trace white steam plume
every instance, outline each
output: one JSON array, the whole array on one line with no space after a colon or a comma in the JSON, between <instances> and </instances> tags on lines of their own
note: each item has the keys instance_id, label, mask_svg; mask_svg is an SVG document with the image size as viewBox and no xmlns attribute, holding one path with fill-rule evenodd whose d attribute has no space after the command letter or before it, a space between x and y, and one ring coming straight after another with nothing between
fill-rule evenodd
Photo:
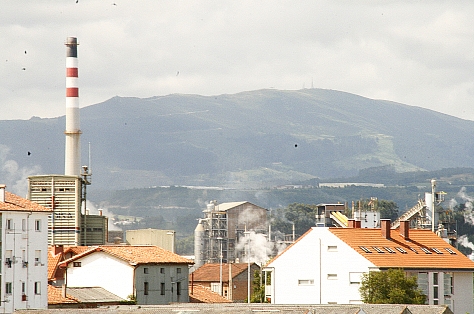
<instances>
[{"instance_id":1,"label":"white steam plume","mask_svg":"<svg viewBox=\"0 0 474 314\"><path fill-rule=\"evenodd\" d=\"M471 249L472 249L473 253L471 253L468 257L472 260L474 260L474 244L470 243L466 235L462 235L457 239L457 243L463 245L461 246L467 247Z\"/></svg>"},{"instance_id":2,"label":"white steam plume","mask_svg":"<svg viewBox=\"0 0 474 314\"><path fill-rule=\"evenodd\" d=\"M102 210L102 215L108 217L108 230L111 231L121 231L123 230L119 227L113 224L113 219L114 214L109 211L108 209L104 208L97 208L94 203L88 200L86 200L86 208L89 212L90 215L98 215L99 213L99 209Z\"/></svg>"},{"instance_id":3,"label":"white steam plume","mask_svg":"<svg viewBox=\"0 0 474 314\"><path fill-rule=\"evenodd\" d=\"M466 188L462 187L460 191L458 192L457 196L461 198L465 203L465 208L463 213L465 218L465 221L471 223L469 224L474 224L473 207L474 197L472 197L466 194Z\"/></svg>"},{"instance_id":4,"label":"white steam plume","mask_svg":"<svg viewBox=\"0 0 474 314\"><path fill-rule=\"evenodd\" d=\"M27 177L36 174L41 173L41 167L37 165L30 167L20 167L16 161L8 158L10 152L10 148L4 145L0 145L0 160L1 164L0 173L0 183L6 184L9 191L20 196L25 197L27 193L28 184Z\"/></svg>"}]
</instances>

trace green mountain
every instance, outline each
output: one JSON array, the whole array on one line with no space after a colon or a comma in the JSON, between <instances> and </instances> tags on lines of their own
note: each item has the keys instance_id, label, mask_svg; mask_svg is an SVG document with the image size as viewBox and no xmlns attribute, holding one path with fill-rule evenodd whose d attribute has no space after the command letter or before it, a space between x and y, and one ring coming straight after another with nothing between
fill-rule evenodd
<instances>
[{"instance_id":1,"label":"green mountain","mask_svg":"<svg viewBox=\"0 0 474 314\"><path fill-rule=\"evenodd\" d=\"M177 94L143 99L114 97L104 102L81 109L83 165L88 163L87 143L91 143L92 188L97 189L118 189L165 185L196 185L234 187L262 187L321 178L349 177L358 175L360 170L388 166L396 173L456 167L471 167L474 163L474 121L464 120L429 110L387 101L370 99L339 91L316 89L305 89L296 91L260 90L229 95L207 96ZM64 168L64 138L65 116L51 119L32 118L28 120L0 121L0 154L3 164L14 161L18 169L1 170L2 177L13 177L11 172L20 171L30 174L62 173Z\"/></svg>"}]
</instances>

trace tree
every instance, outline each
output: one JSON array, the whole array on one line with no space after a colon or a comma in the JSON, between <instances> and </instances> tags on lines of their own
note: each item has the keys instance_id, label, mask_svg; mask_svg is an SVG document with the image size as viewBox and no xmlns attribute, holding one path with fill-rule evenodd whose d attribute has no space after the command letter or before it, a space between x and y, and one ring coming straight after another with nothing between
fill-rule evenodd
<instances>
[{"instance_id":1,"label":"tree","mask_svg":"<svg viewBox=\"0 0 474 314\"><path fill-rule=\"evenodd\" d=\"M383 219L389 219L392 221L396 220L398 217L398 205L393 201L383 200L379 200L378 203L378 208L380 212L380 217Z\"/></svg>"},{"instance_id":2,"label":"tree","mask_svg":"<svg viewBox=\"0 0 474 314\"><path fill-rule=\"evenodd\" d=\"M363 302L371 304L425 304L426 300L426 297L418 287L416 276L409 276L407 277L404 271L400 269L390 269L386 271L375 271L363 274L360 288L359 289Z\"/></svg>"},{"instance_id":3,"label":"tree","mask_svg":"<svg viewBox=\"0 0 474 314\"><path fill-rule=\"evenodd\" d=\"M251 296L250 301L252 303L268 303L265 299L265 289L264 282L262 282L260 271L255 271L254 274L252 282L253 292Z\"/></svg>"},{"instance_id":4,"label":"tree","mask_svg":"<svg viewBox=\"0 0 474 314\"><path fill-rule=\"evenodd\" d=\"M315 217L317 206L297 203L292 203L285 208L278 211L273 218L272 227L277 230L285 234L290 234L292 231L292 225L294 222L295 228L295 234L301 235L311 228L315 226Z\"/></svg>"}]
</instances>

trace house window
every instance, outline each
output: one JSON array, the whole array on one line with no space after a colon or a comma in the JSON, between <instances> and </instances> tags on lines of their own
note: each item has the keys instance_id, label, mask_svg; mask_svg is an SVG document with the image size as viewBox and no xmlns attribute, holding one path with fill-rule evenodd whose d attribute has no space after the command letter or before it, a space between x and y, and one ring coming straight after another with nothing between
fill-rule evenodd
<instances>
[{"instance_id":1,"label":"house window","mask_svg":"<svg viewBox=\"0 0 474 314\"><path fill-rule=\"evenodd\" d=\"M149 282L144 282L144 295L148 295L149 293Z\"/></svg>"},{"instance_id":2,"label":"house window","mask_svg":"<svg viewBox=\"0 0 474 314\"><path fill-rule=\"evenodd\" d=\"M41 221L42 220L39 219L35 220L35 231L37 231L37 232L41 231Z\"/></svg>"},{"instance_id":3,"label":"house window","mask_svg":"<svg viewBox=\"0 0 474 314\"><path fill-rule=\"evenodd\" d=\"M302 286L303 285L314 285L314 280L312 279L302 279L298 280L298 285Z\"/></svg>"},{"instance_id":4,"label":"house window","mask_svg":"<svg viewBox=\"0 0 474 314\"><path fill-rule=\"evenodd\" d=\"M12 261L13 263L12 259L13 251L11 250L6 250L5 253L5 264L7 268L11 268L12 266Z\"/></svg>"},{"instance_id":5,"label":"house window","mask_svg":"<svg viewBox=\"0 0 474 314\"><path fill-rule=\"evenodd\" d=\"M418 287L421 291L422 289L423 294L428 295L428 290L429 292L428 285L428 273L424 272L420 272L417 276L417 281Z\"/></svg>"},{"instance_id":6,"label":"house window","mask_svg":"<svg viewBox=\"0 0 474 314\"><path fill-rule=\"evenodd\" d=\"M12 230L13 228L13 223L12 219L7 219L6 222L6 229L8 230Z\"/></svg>"},{"instance_id":7,"label":"house window","mask_svg":"<svg viewBox=\"0 0 474 314\"><path fill-rule=\"evenodd\" d=\"M145 267L144 270L144 274L148 274L149 272L149 271L148 267Z\"/></svg>"},{"instance_id":8,"label":"house window","mask_svg":"<svg viewBox=\"0 0 474 314\"><path fill-rule=\"evenodd\" d=\"M73 262L73 267L81 267L81 262Z\"/></svg>"},{"instance_id":9,"label":"house window","mask_svg":"<svg viewBox=\"0 0 474 314\"><path fill-rule=\"evenodd\" d=\"M22 231L26 231L27 230L27 226L26 219L22 219Z\"/></svg>"},{"instance_id":10,"label":"house window","mask_svg":"<svg viewBox=\"0 0 474 314\"><path fill-rule=\"evenodd\" d=\"M454 286L454 280L453 273L444 273L444 293L445 295L449 295L453 294L454 290L453 288Z\"/></svg>"},{"instance_id":11,"label":"house window","mask_svg":"<svg viewBox=\"0 0 474 314\"><path fill-rule=\"evenodd\" d=\"M41 294L41 283L38 281L34 283L34 291L35 295L37 295Z\"/></svg>"},{"instance_id":12,"label":"house window","mask_svg":"<svg viewBox=\"0 0 474 314\"><path fill-rule=\"evenodd\" d=\"M22 294L25 294L26 292L26 284L27 283L23 282L21 284L21 290Z\"/></svg>"},{"instance_id":13,"label":"house window","mask_svg":"<svg viewBox=\"0 0 474 314\"><path fill-rule=\"evenodd\" d=\"M216 293L220 293L220 283L211 283L211 291L215 292Z\"/></svg>"},{"instance_id":14,"label":"house window","mask_svg":"<svg viewBox=\"0 0 474 314\"><path fill-rule=\"evenodd\" d=\"M35 250L35 266L37 266L41 264L41 250Z\"/></svg>"},{"instance_id":15,"label":"house window","mask_svg":"<svg viewBox=\"0 0 474 314\"><path fill-rule=\"evenodd\" d=\"M10 282L6 282L5 285L5 293L8 294L12 294L12 283Z\"/></svg>"},{"instance_id":16,"label":"house window","mask_svg":"<svg viewBox=\"0 0 474 314\"><path fill-rule=\"evenodd\" d=\"M337 246L333 245L329 245L327 250L329 251L327 252L337 252Z\"/></svg>"},{"instance_id":17,"label":"house window","mask_svg":"<svg viewBox=\"0 0 474 314\"><path fill-rule=\"evenodd\" d=\"M439 273L434 273L432 274L433 290L433 303L434 305L438 305L439 303Z\"/></svg>"},{"instance_id":18,"label":"house window","mask_svg":"<svg viewBox=\"0 0 474 314\"><path fill-rule=\"evenodd\" d=\"M181 295L181 282L177 282L177 288L176 286L177 291L177 295Z\"/></svg>"},{"instance_id":19,"label":"house window","mask_svg":"<svg viewBox=\"0 0 474 314\"><path fill-rule=\"evenodd\" d=\"M327 274L327 279L330 280L337 280L337 274Z\"/></svg>"},{"instance_id":20,"label":"house window","mask_svg":"<svg viewBox=\"0 0 474 314\"><path fill-rule=\"evenodd\" d=\"M161 295L165 295L165 283L160 283L160 293Z\"/></svg>"},{"instance_id":21,"label":"house window","mask_svg":"<svg viewBox=\"0 0 474 314\"><path fill-rule=\"evenodd\" d=\"M165 268L160 268L160 273L163 274L165 273Z\"/></svg>"},{"instance_id":22,"label":"house window","mask_svg":"<svg viewBox=\"0 0 474 314\"><path fill-rule=\"evenodd\" d=\"M177 270L177 274L180 274L181 272L181 268L177 268L176 272Z\"/></svg>"},{"instance_id":23,"label":"house window","mask_svg":"<svg viewBox=\"0 0 474 314\"><path fill-rule=\"evenodd\" d=\"M360 284L362 276L363 273L359 272L350 272L349 275L349 280L350 284Z\"/></svg>"}]
</instances>

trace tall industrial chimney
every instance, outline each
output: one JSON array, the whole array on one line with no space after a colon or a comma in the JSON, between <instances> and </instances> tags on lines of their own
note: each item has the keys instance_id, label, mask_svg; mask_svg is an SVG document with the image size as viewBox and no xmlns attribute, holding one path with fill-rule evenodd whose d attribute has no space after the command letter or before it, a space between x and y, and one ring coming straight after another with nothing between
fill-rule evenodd
<instances>
[{"instance_id":1,"label":"tall industrial chimney","mask_svg":"<svg viewBox=\"0 0 474 314\"><path fill-rule=\"evenodd\" d=\"M65 175L72 175L79 176L81 171L80 158L80 123L78 78L77 37L68 37L65 44L66 46L66 128L65 133L66 137L65 156Z\"/></svg>"}]
</instances>

